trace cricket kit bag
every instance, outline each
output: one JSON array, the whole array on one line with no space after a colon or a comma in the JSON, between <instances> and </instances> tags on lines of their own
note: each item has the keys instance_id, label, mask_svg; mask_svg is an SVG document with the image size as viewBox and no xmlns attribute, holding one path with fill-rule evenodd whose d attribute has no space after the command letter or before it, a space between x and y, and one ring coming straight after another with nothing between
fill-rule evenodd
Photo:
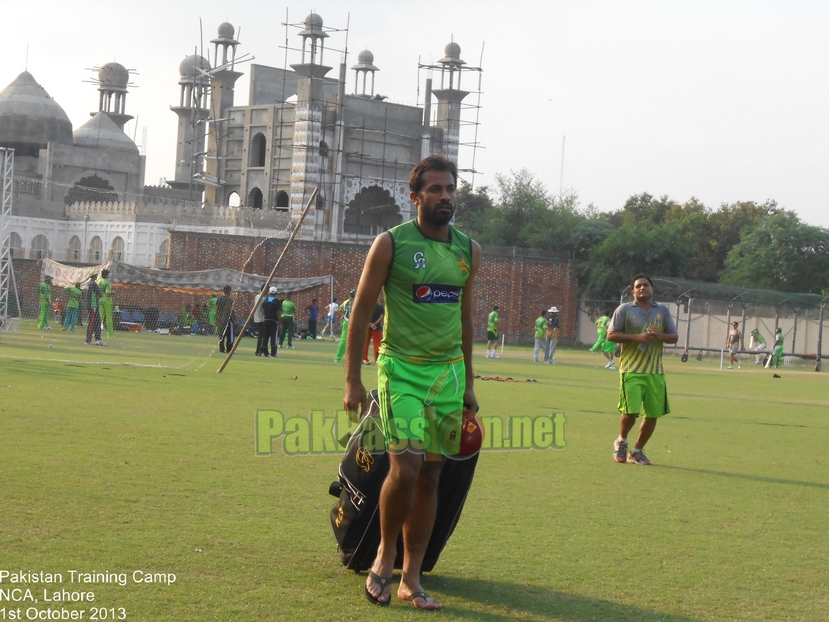
<instances>
[{"instance_id":1,"label":"cricket kit bag","mask_svg":"<svg viewBox=\"0 0 829 622\"><path fill-rule=\"evenodd\" d=\"M376 390L370 392L370 409L350 438L342 461L338 470L338 479L329 486L329 493L339 498L330 513L330 521L342 563L356 572L369 569L374 561L380 541L380 518L379 501L381 489L389 470L389 459L386 449ZM478 457L477 453L462 460L445 459L439 483L436 518L431 537L427 547L422 567L423 572L431 572L458 522L473 479ZM402 569L403 545L402 535L398 541L395 569Z\"/></svg>"}]
</instances>

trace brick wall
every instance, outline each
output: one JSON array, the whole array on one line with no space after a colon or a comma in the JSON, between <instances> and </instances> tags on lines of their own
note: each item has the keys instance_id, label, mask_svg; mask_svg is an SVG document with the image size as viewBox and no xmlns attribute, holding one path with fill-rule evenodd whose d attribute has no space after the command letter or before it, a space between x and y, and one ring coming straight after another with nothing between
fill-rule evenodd
<instances>
[{"instance_id":1,"label":"brick wall","mask_svg":"<svg viewBox=\"0 0 829 622\"><path fill-rule=\"evenodd\" d=\"M500 329L510 344L532 340L533 325L541 310L554 305L560 308L561 333L564 340L574 340L576 332L576 277L573 265L567 260L530 254L520 249L491 249L483 248L483 263L476 282L474 312L476 337L485 338L486 318L494 305L499 305ZM244 237L174 231L171 235L171 268L175 270L200 270L222 267L229 267L259 274L269 274L284 248L285 240L264 240ZM334 294L340 302L349 296L349 291L357 285L370 244L295 241L285 256L276 277L293 278L331 274L334 278ZM330 298L329 285L294 295L298 308L302 311L315 296L322 309Z\"/></svg>"},{"instance_id":2,"label":"brick wall","mask_svg":"<svg viewBox=\"0 0 829 622\"><path fill-rule=\"evenodd\" d=\"M473 314L477 339L485 339L487 315L495 304L499 305L500 329L508 343L524 343L532 340L534 322L540 311L554 305L560 309L561 339L575 340L577 307L575 269L567 260L532 255L520 249L483 249L483 263L476 282ZM171 270L201 270L224 267L265 275L269 274L284 248L285 240L264 240L246 237L174 231L171 235ZM334 277L334 295L341 302L349 296L349 291L357 286L369 245L352 243L309 242L295 240L285 257L276 276L282 278L329 275ZM133 308L153 304L165 313L178 313L188 304L204 304L207 293L167 291L148 287L114 283L113 297L116 304ZM19 277L17 285L23 304L24 316L35 316L38 310L37 287L40 280L40 263L32 260L15 260L14 265ZM321 311L318 328L325 326L324 309L332 294L328 284L314 289L294 294L293 298L299 310L298 322L304 328L304 310L316 297ZM236 316L244 319L252 304L254 294L241 294L235 305ZM52 298L66 297L56 286Z\"/></svg>"}]
</instances>

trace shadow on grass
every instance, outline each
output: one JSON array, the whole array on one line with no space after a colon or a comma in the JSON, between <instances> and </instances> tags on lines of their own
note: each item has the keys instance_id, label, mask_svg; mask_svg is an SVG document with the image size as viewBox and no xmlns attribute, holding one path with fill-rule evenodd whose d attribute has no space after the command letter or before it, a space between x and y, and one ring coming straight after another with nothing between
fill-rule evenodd
<instances>
[{"instance_id":1,"label":"shadow on grass","mask_svg":"<svg viewBox=\"0 0 829 622\"><path fill-rule=\"evenodd\" d=\"M800 486L804 487L824 489L829 489L829 484L814 482L760 476L726 472L695 468L666 465L663 464L659 465L652 465L661 468L692 472L704 474L759 482Z\"/></svg>"},{"instance_id":2,"label":"shadow on grass","mask_svg":"<svg viewBox=\"0 0 829 622\"><path fill-rule=\"evenodd\" d=\"M513 583L441 576L432 576L424 580L427 591L429 585L433 585L444 593L505 610L503 613L467 609L448 602L444 611L455 619L470 619L495 622L528 619L551 619L569 622L594 622L598 621L621 622L694 622L693 618L638 608L630 605L554 591L546 588Z\"/></svg>"}]
</instances>

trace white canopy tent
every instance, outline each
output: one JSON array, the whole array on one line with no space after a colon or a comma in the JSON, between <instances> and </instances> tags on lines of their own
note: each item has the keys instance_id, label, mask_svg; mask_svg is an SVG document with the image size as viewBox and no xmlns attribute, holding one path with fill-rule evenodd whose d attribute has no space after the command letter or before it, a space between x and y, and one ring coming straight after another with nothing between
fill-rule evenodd
<instances>
[{"instance_id":1,"label":"white canopy tent","mask_svg":"<svg viewBox=\"0 0 829 622\"><path fill-rule=\"evenodd\" d=\"M99 265L80 268L59 263L49 259L43 259L41 278L47 275L51 276L55 285L62 287L66 287L87 281L91 270L96 271L100 275L101 270L106 269L110 271L110 279L115 285L122 284L146 285L175 291L202 292L218 291L229 285L234 291L257 293L261 291L267 280L266 276L225 269L194 271L176 271L136 266L116 261L112 261ZM333 276L322 276L298 278L275 278L270 282L282 293L298 292L327 284L333 287Z\"/></svg>"}]
</instances>

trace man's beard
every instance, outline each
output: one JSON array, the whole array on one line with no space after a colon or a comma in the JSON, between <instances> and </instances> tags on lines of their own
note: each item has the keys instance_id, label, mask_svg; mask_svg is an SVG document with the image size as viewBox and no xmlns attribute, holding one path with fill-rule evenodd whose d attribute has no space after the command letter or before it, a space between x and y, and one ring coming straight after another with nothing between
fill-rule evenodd
<instances>
[{"instance_id":1,"label":"man's beard","mask_svg":"<svg viewBox=\"0 0 829 622\"><path fill-rule=\"evenodd\" d=\"M428 211L424 210L423 217L426 222L431 225L437 227L442 227L449 223L454 215L454 205L448 202L443 202L436 205L433 209ZM436 211L442 207L450 207L449 212L445 213Z\"/></svg>"}]
</instances>

